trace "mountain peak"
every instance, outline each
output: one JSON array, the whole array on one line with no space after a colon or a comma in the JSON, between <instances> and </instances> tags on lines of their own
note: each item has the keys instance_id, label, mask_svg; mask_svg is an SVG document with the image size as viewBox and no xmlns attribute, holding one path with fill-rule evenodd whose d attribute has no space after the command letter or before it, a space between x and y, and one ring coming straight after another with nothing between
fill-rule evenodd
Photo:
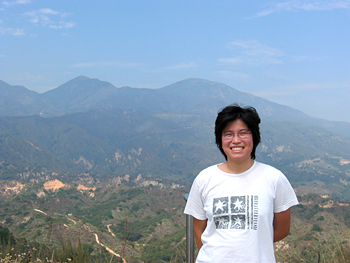
<instances>
[{"instance_id":1,"label":"mountain peak","mask_svg":"<svg viewBox=\"0 0 350 263\"><path fill-rule=\"evenodd\" d=\"M7 88L12 86L7 83L1 80L0 81L0 88Z\"/></svg>"},{"instance_id":2,"label":"mountain peak","mask_svg":"<svg viewBox=\"0 0 350 263\"><path fill-rule=\"evenodd\" d=\"M108 82L97 79L93 79L83 76L79 76L75 78L52 90L43 93L43 97L47 99L53 103L58 109L63 109L63 107L75 107L81 103L88 101L98 100L109 96L117 92L117 88Z\"/></svg>"},{"instance_id":3,"label":"mountain peak","mask_svg":"<svg viewBox=\"0 0 350 263\"><path fill-rule=\"evenodd\" d=\"M91 79L85 76L81 75L77 77L72 79L71 81L80 81L85 80L89 80Z\"/></svg>"},{"instance_id":4,"label":"mountain peak","mask_svg":"<svg viewBox=\"0 0 350 263\"><path fill-rule=\"evenodd\" d=\"M199 78L189 78L159 89L161 92L168 93L173 93L177 95L185 96L206 97L213 97L211 98L220 97L225 97L224 93L225 94L231 94L239 92L235 89L227 85L221 83L208 80Z\"/></svg>"}]
</instances>

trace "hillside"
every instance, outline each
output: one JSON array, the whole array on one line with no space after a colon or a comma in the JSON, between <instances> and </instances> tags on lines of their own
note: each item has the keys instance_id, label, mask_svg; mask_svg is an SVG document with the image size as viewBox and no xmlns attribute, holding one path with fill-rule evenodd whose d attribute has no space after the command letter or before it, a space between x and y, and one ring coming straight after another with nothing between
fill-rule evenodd
<instances>
[{"instance_id":1,"label":"hillside","mask_svg":"<svg viewBox=\"0 0 350 263\"><path fill-rule=\"evenodd\" d=\"M322 127L330 131L346 135L350 133L350 123L328 121L311 117L295 109L269 101L218 82L195 78L183 80L159 89L145 89L126 87L116 87L106 81L79 76L53 89L41 94L19 86L12 86L0 80L0 116L20 116L39 115L45 117L59 116L65 114L100 109L117 109L136 110L149 113L188 114L200 116L211 123L219 109L231 103L240 103L246 105L251 105L257 108L262 119L272 121L289 121Z\"/></svg>"},{"instance_id":2,"label":"hillside","mask_svg":"<svg viewBox=\"0 0 350 263\"><path fill-rule=\"evenodd\" d=\"M79 239L90 246L92 250L98 250L96 235L102 244L110 248L119 255L124 248L123 257L128 258L127 262L132 262L131 257L148 262L157 256L167 261L178 253L177 248L170 244L176 244L180 250L184 248L184 217L182 213L184 202L184 190L178 186L162 185L163 189L155 188L152 181L144 182L148 187L131 188L121 184L105 184L93 185L69 184L56 180L32 184L23 184L15 181L1 182L0 187L0 225L9 228L17 238L25 238L29 241L36 241L52 246L59 245L60 240L69 238L76 245ZM154 255L154 249L160 249L158 245L161 240L165 252Z\"/></svg>"},{"instance_id":3,"label":"hillside","mask_svg":"<svg viewBox=\"0 0 350 263\"><path fill-rule=\"evenodd\" d=\"M128 262L184 262L185 248L185 217L183 213L185 202L183 196L187 189L163 182L162 189L153 185L151 181L143 181L146 187L128 187L110 178L109 180L95 184L67 183L63 181L55 180L36 183L22 183L15 181L0 181L0 226L8 228L18 238L25 238L30 242L36 241L51 246L60 246L60 242L69 238L75 247L80 239L89 249L90 253L100 250L97 242L110 249L110 253L121 255ZM350 215L348 202L341 202L324 196L310 195L299 196L300 205L292 208L292 225L290 235L285 239L275 244L276 254L279 261L288 262L317 262L319 256L325 262L330 262L335 255L349 240Z\"/></svg>"},{"instance_id":4,"label":"hillside","mask_svg":"<svg viewBox=\"0 0 350 263\"><path fill-rule=\"evenodd\" d=\"M199 171L208 166L224 160L216 148L213 133L213 127L217 111L226 105L235 102L256 107L262 119L261 129L262 141L257 150L257 160L273 165L284 172L300 194L311 193L325 194L343 200L350 200L349 182L350 168L350 128L350 124L326 121L313 118L295 109L274 103L238 90L221 83L200 79L187 79L159 89L138 89L127 87L117 88L107 82L80 76L54 89L41 94L19 87L0 82L0 96L4 107L0 108L0 119L0 179L6 180L13 179L25 182L53 179L75 180L68 178L79 177L85 173L90 181L98 182L102 178L108 176L122 177L130 176L130 186L134 186L134 181L138 178L162 178L181 185L189 186Z\"/></svg>"},{"instance_id":5,"label":"hillside","mask_svg":"<svg viewBox=\"0 0 350 263\"><path fill-rule=\"evenodd\" d=\"M190 185L200 170L210 165L223 161L223 158L215 146L212 126L196 115L174 114L155 115L137 111L117 110L96 110L91 112L70 114L58 117L46 118L37 116L9 117L0 117L0 179L13 179L26 181L47 179L76 177L78 174L87 173L95 180L110 175L123 177L128 174L134 181L137 177L163 178L182 185ZM350 200L348 185L350 170L350 140L318 127L288 122L276 122L264 121L261 127L262 141L257 150L257 160L275 166L284 172L297 190L303 193L315 193L326 194L341 199Z\"/></svg>"}]
</instances>

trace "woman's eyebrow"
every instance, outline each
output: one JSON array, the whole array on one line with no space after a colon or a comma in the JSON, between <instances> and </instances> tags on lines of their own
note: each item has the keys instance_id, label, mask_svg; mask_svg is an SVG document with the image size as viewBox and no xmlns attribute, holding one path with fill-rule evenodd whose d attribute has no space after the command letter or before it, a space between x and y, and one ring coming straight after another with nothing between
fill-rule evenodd
<instances>
[{"instance_id":1,"label":"woman's eyebrow","mask_svg":"<svg viewBox=\"0 0 350 263\"><path fill-rule=\"evenodd\" d=\"M239 132L246 131L251 131L248 129L243 129L239 130ZM230 130L224 130L223 132L225 133L226 132L233 132Z\"/></svg>"}]
</instances>

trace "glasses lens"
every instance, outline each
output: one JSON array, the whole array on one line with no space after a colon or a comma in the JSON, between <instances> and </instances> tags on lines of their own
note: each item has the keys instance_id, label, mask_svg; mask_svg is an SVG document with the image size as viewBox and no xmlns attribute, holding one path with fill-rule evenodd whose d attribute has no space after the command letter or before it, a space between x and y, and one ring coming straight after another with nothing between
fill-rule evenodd
<instances>
[{"instance_id":1,"label":"glasses lens","mask_svg":"<svg viewBox=\"0 0 350 263\"><path fill-rule=\"evenodd\" d=\"M248 138L249 134L249 132L241 132L237 134L239 135L238 136L242 139Z\"/></svg>"},{"instance_id":2,"label":"glasses lens","mask_svg":"<svg viewBox=\"0 0 350 263\"><path fill-rule=\"evenodd\" d=\"M226 140L232 140L234 138L235 134L230 132L225 133L223 134L223 138ZM250 133L251 132L247 132L243 131L245 132L239 132L237 135L239 138L244 139L248 138Z\"/></svg>"},{"instance_id":3,"label":"glasses lens","mask_svg":"<svg viewBox=\"0 0 350 263\"><path fill-rule=\"evenodd\" d=\"M224 133L223 138L224 136L224 139L228 140L233 138L233 134L231 133Z\"/></svg>"}]
</instances>

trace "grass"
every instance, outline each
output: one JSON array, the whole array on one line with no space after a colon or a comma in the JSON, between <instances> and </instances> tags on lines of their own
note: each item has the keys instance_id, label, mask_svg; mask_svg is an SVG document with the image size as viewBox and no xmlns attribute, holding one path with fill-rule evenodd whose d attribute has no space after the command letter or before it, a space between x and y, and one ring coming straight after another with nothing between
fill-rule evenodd
<instances>
[{"instance_id":1,"label":"grass","mask_svg":"<svg viewBox=\"0 0 350 263\"><path fill-rule=\"evenodd\" d=\"M172 244L162 244L161 242L153 244L154 248L151 249L154 257L146 259L133 258L131 254L127 261L110 253L101 245L97 250L90 244L85 244L79 240L77 244L74 245L69 238L61 238L59 241L59 246L53 247L46 246L45 244L35 242L29 243L24 239L17 239L5 228L0 228L0 263L31 262L60 263L68 263L72 262L77 263L151 263L162 262L181 263L185 262L185 257L186 253L184 244L178 242L176 255L168 255L168 258L161 260L157 255L157 251L162 254ZM282 241L278 243L279 247L276 251L277 262L284 263L308 262L331 263L343 263L350 262L350 238L340 240L336 233L321 241L305 243L301 248L284 250L282 246L292 246L293 242ZM124 239L123 244L119 255L124 256L126 239ZM125 220L125 234L127 231L127 220ZM174 237L176 239L181 237Z\"/></svg>"},{"instance_id":2,"label":"grass","mask_svg":"<svg viewBox=\"0 0 350 263\"><path fill-rule=\"evenodd\" d=\"M126 263L149 262L155 263L162 262L185 262L185 249L179 242L176 250L176 254L168 253L168 258L166 261L162 259L165 255L155 255L149 260L144 260L139 257L133 257L134 250L129 248L127 249L127 244L134 249L134 243L127 240L128 226L128 221L125 215L124 230L124 238L121 239L120 253L118 254L100 242L101 224L99 226L99 230L96 236L97 247L91 244L81 242L80 237L75 245L69 237L61 236L57 237L52 230L53 222L53 216L48 221L47 233L44 238L45 244L41 243L35 241L35 236L30 243L25 238L16 239L12 233L6 228L0 227L0 262L8 263L11 262L31 262L64 263L68 262L83 263Z\"/></svg>"},{"instance_id":3,"label":"grass","mask_svg":"<svg viewBox=\"0 0 350 263\"><path fill-rule=\"evenodd\" d=\"M185 228L183 212L183 190L172 190L171 194L166 190L159 190L151 188L131 189L123 187L97 191L94 198L88 197L80 193L62 190L60 194L51 192L38 201L30 199L32 195L26 192L21 195L7 198L11 201L0 202L0 221L2 225L8 227L18 238L13 237L9 230L0 228L0 262L87 262L110 263L123 262L117 254L121 255L129 263L161 263L166 262L181 263L186 261L185 242ZM277 262L327 262L335 263L350 262L350 240L349 236L350 220L349 204L327 198L315 196L305 196L300 198L301 205L292 208L292 230L290 235L280 243L276 251ZM72 193L78 195L78 199L69 197ZM102 245L98 245L95 239L96 234ZM105 249L111 248L110 252Z\"/></svg>"},{"instance_id":4,"label":"grass","mask_svg":"<svg viewBox=\"0 0 350 263\"><path fill-rule=\"evenodd\" d=\"M346 263L350 262L350 241L349 237L345 238L340 238L340 235L333 232L329 237L322 239L318 239L315 235L312 240L306 240L296 239L292 241L287 242L282 240L277 244L276 255L277 262L283 263L306 262L329 263ZM283 246L295 246L290 249L283 249Z\"/></svg>"}]
</instances>

